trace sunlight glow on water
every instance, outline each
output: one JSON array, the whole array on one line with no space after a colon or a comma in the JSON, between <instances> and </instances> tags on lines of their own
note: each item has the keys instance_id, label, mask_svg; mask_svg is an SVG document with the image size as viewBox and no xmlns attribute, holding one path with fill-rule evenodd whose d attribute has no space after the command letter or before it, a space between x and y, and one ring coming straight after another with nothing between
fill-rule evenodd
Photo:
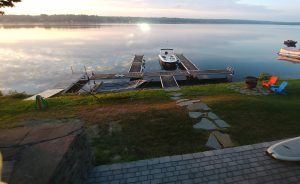
<instances>
[{"instance_id":1,"label":"sunlight glow on water","mask_svg":"<svg viewBox=\"0 0 300 184\"><path fill-rule=\"evenodd\" d=\"M139 24L140 29L144 32L150 31L151 29L150 25L146 23L141 23L143 24Z\"/></svg>"},{"instance_id":2,"label":"sunlight glow on water","mask_svg":"<svg viewBox=\"0 0 300 184\"><path fill-rule=\"evenodd\" d=\"M92 28L20 28L0 29L0 90L5 91L13 90L30 92L30 93L42 91L53 86L67 74L71 73L71 66L77 71L82 71L85 65L89 71L96 71L106 73L116 73L127 72L134 54L144 54L146 59L146 71L159 71L158 56L160 49L166 47L174 48L176 52L183 53L201 69L224 69L229 65L234 67L236 71L235 80L240 80L249 75L257 75L262 72L267 72L278 75L282 78L300 78L300 65L276 60L277 54L284 40L291 39L300 41L300 26L249 25L155 25L141 24L139 25L105 25Z\"/></svg>"}]
</instances>

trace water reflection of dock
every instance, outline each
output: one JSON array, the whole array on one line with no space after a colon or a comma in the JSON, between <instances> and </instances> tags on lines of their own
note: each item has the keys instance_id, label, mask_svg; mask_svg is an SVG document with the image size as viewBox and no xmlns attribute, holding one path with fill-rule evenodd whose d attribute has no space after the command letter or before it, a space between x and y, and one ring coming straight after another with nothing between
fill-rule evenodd
<instances>
[{"instance_id":1,"label":"water reflection of dock","mask_svg":"<svg viewBox=\"0 0 300 184\"><path fill-rule=\"evenodd\" d=\"M280 54L277 59L280 60L291 62L295 64L300 64L300 59L294 58L284 56L280 56Z\"/></svg>"}]
</instances>

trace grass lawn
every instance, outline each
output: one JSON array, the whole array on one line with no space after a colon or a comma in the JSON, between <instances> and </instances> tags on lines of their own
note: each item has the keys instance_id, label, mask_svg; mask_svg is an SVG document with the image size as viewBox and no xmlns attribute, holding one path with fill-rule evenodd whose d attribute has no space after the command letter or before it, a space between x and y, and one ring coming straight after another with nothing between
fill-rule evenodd
<instances>
[{"instance_id":1,"label":"grass lawn","mask_svg":"<svg viewBox=\"0 0 300 184\"><path fill-rule=\"evenodd\" d=\"M100 102L89 96L65 96L49 99L49 108L42 112L35 111L33 102L24 102L21 97L15 96L0 97L0 128L11 128L26 125L26 120L36 119L69 118L79 118L86 122L87 131L96 130L92 142L95 153L97 164L105 164L143 159L163 156L197 152L207 150L204 146L210 132L195 130L191 127L198 121L189 118L186 108L177 107L174 101L169 98L169 94L162 90L145 90L131 92L98 94ZM227 130L236 145L242 145L293 137L300 135L300 123L299 119L300 105L300 80L289 80L288 92L287 96L274 95L264 96L247 96L228 89L229 85L243 85L242 83L226 84L217 84L183 87L181 91L186 99L200 99L209 105L218 116L229 123L232 127Z\"/></svg>"}]
</instances>

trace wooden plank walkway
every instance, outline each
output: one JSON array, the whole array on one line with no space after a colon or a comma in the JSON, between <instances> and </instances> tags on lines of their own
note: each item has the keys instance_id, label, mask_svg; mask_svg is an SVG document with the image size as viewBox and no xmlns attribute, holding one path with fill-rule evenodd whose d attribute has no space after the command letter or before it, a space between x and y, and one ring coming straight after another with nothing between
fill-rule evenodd
<instances>
[{"instance_id":1,"label":"wooden plank walkway","mask_svg":"<svg viewBox=\"0 0 300 184\"><path fill-rule=\"evenodd\" d=\"M132 64L130 68L128 73L132 73L141 72L143 71L144 59L144 55L135 55L134 60L133 58Z\"/></svg>"},{"instance_id":2,"label":"wooden plank walkway","mask_svg":"<svg viewBox=\"0 0 300 184\"><path fill-rule=\"evenodd\" d=\"M208 75L214 75L218 74L223 75L227 75L232 74L232 72L228 70L198 70L194 71L188 71L190 72L184 71L177 71L171 72L173 71L163 72L144 72L146 73L140 72L136 72L121 74L99 74L95 73L91 78L91 80L111 79L126 78L133 78L152 77L159 77L163 75L181 76Z\"/></svg>"},{"instance_id":3,"label":"wooden plank walkway","mask_svg":"<svg viewBox=\"0 0 300 184\"><path fill-rule=\"evenodd\" d=\"M49 98L58 94L62 92L63 91L65 90L63 89L49 89L51 90L47 90L37 94L31 97L25 99L24 101L26 101L35 100L37 95L39 95L45 98Z\"/></svg>"},{"instance_id":4,"label":"wooden plank walkway","mask_svg":"<svg viewBox=\"0 0 300 184\"><path fill-rule=\"evenodd\" d=\"M69 93L78 92L88 81L87 77L86 79L86 74L80 73L74 73L70 75L67 75L57 84L50 89L48 89L29 98L25 99L26 100L35 100L36 95L40 95L45 98L49 98L58 94L62 92L63 93Z\"/></svg>"},{"instance_id":5,"label":"wooden plank walkway","mask_svg":"<svg viewBox=\"0 0 300 184\"><path fill-rule=\"evenodd\" d=\"M174 76L170 75L162 75L164 76L160 76L160 77L162 88L166 89L167 88L179 88L179 86Z\"/></svg>"},{"instance_id":6,"label":"wooden plank walkway","mask_svg":"<svg viewBox=\"0 0 300 184\"><path fill-rule=\"evenodd\" d=\"M52 89L64 89L65 92L72 88L73 86L83 79L86 74L80 73L72 73L74 74L64 76L64 77L59 83L55 85Z\"/></svg>"},{"instance_id":7,"label":"wooden plank walkway","mask_svg":"<svg viewBox=\"0 0 300 184\"><path fill-rule=\"evenodd\" d=\"M195 65L182 54L176 54L176 55L180 61L182 66L189 72L190 71L199 71L198 67Z\"/></svg>"}]
</instances>

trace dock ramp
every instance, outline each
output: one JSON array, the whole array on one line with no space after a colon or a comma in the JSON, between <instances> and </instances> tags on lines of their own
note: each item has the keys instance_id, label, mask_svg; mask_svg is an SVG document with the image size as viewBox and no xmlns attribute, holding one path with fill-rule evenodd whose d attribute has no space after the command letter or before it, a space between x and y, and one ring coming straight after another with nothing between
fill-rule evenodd
<instances>
[{"instance_id":1,"label":"dock ramp","mask_svg":"<svg viewBox=\"0 0 300 184\"><path fill-rule=\"evenodd\" d=\"M182 54L176 54L177 57L180 61L180 63L185 70L188 71L199 71L198 67L195 65Z\"/></svg>"},{"instance_id":2,"label":"dock ramp","mask_svg":"<svg viewBox=\"0 0 300 184\"><path fill-rule=\"evenodd\" d=\"M45 98L49 98L58 94L59 94L65 90L63 89L49 89L51 90L47 90L43 92L42 92L31 97L25 99L25 101L35 100L37 95L39 95Z\"/></svg>"},{"instance_id":3,"label":"dock ramp","mask_svg":"<svg viewBox=\"0 0 300 184\"><path fill-rule=\"evenodd\" d=\"M174 76L170 75L164 75L160 76L160 77L162 88L166 89L171 88L179 88L179 86Z\"/></svg>"},{"instance_id":4,"label":"dock ramp","mask_svg":"<svg viewBox=\"0 0 300 184\"><path fill-rule=\"evenodd\" d=\"M35 95L24 100L26 101L31 100L35 100L35 98L38 94L39 95L45 98L49 98L56 95L60 93L71 93L78 92L89 80L86 74L78 73L73 73L75 74L65 76L60 82L53 87Z\"/></svg>"},{"instance_id":5,"label":"dock ramp","mask_svg":"<svg viewBox=\"0 0 300 184\"><path fill-rule=\"evenodd\" d=\"M135 73L142 72L144 68L144 55L135 55L134 59L133 60L130 68L128 73Z\"/></svg>"}]
</instances>

